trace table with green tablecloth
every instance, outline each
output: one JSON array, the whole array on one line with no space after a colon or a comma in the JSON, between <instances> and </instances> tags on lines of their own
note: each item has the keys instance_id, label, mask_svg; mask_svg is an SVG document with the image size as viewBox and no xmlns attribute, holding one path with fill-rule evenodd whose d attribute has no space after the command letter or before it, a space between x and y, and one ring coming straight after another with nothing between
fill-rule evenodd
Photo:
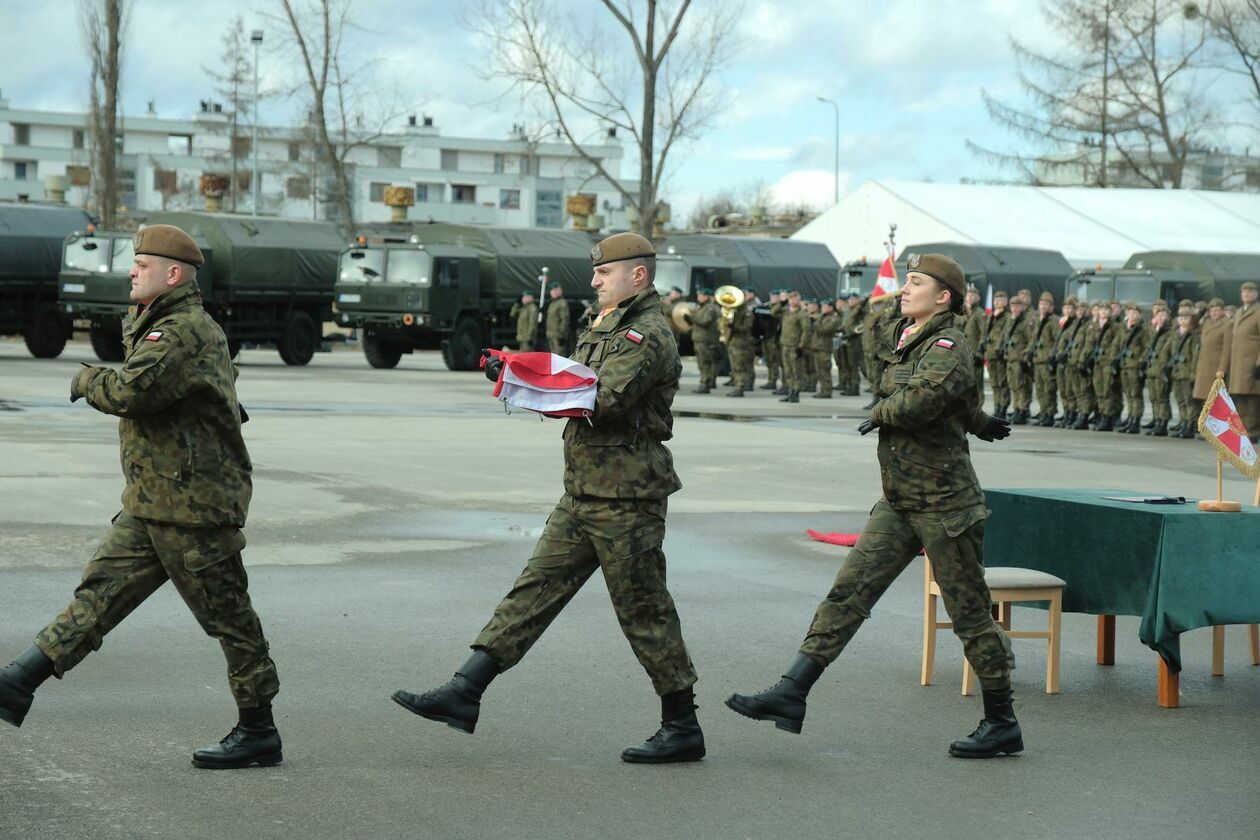
<instances>
[{"instance_id":1,"label":"table with green tablecloth","mask_svg":"<svg viewBox=\"0 0 1260 840\"><path fill-rule=\"evenodd\" d=\"M1260 508L1245 506L1241 513L1200 512L1193 503L1177 505L1119 501L1105 497L1152 497L1133 490L986 489L986 504L993 511L985 530L984 555L988 565L1025 567L1048 572L1066 580L1062 610L1100 615L1111 620L1109 640L1107 623L1100 618L1099 662L1114 656L1114 615L1141 615L1139 639L1161 655L1161 705L1176 706L1176 678L1181 668L1179 634L1197 628L1260 622Z\"/></svg>"}]
</instances>

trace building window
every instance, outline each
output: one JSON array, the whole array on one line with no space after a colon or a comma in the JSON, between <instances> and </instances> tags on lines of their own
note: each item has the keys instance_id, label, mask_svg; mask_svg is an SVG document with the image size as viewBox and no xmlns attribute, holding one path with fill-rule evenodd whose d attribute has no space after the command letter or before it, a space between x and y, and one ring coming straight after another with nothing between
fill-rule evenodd
<instances>
[{"instance_id":1,"label":"building window","mask_svg":"<svg viewBox=\"0 0 1260 840\"><path fill-rule=\"evenodd\" d=\"M377 148L378 166L384 168L401 168L402 152L402 148L393 146L382 146Z\"/></svg>"},{"instance_id":2,"label":"building window","mask_svg":"<svg viewBox=\"0 0 1260 840\"><path fill-rule=\"evenodd\" d=\"M376 203L380 203L384 201L384 191L390 184L386 182L371 182L369 185L369 201Z\"/></svg>"},{"instance_id":3,"label":"building window","mask_svg":"<svg viewBox=\"0 0 1260 840\"><path fill-rule=\"evenodd\" d=\"M251 192L252 174L249 170L238 170L236 174L236 179L235 190L237 194L247 194Z\"/></svg>"},{"instance_id":4,"label":"building window","mask_svg":"<svg viewBox=\"0 0 1260 840\"><path fill-rule=\"evenodd\" d=\"M558 228L562 226L564 217L563 210L563 196L561 190L537 190L536 195L536 204L535 208L536 226L543 227Z\"/></svg>"},{"instance_id":5,"label":"building window","mask_svg":"<svg viewBox=\"0 0 1260 840\"><path fill-rule=\"evenodd\" d=\"M505 170L505 155L501 153L495 153L493 157L493 172L496 174L503 174Z\"/></svg>"},{"instance_id":6,"label":"building window","mask_svg":"<svg viewBox=\"0 0 1260 840\"><path fill-rule=\"evenodd\" d=\"M476 202L476 187L473 185L464 185L452 184L452 203L466 203L471 204Z\"/></svg>"},{"instance_id":7,"label":"building window","mask_svg":"<svg viewBox=\"0 0 1260 840\"><path fill-rule=\"evenodd\" d=\"M458 150L442 149L440 152L440 167L441 171L458 171L458 159L459 155Z\"/></svg>"},{"instance_id":8,"label":"building window","mask_svg":"<svg viewBox=\"0 0 1260 840\"><path fill-rule=\"evenodd\" d=\"M1256 168L1247 170L1245 180L1246 186L1249 188L1260 188L1260 169Z\"/></svg>"},{"instance_id":9,"label":"building window","mask_svg":"<svg viewBox=\"0 0 1260 840\"><path fill-rule=\"evenodd\" d=\"M175 156L190 156L192 149L192 135L170 134L168 137L168 154Z\"/></svg>"},{"instance_id":10,"label":"building window","mask_svg":"<svg viewBox=\"0 0 1260 840\"><path fill-rule=\"evenodd\" d=\"M286 196L291 199L306 199L310 197L310 177L304 176L290 176L286 181Z\"/></svg>"},{"instance_id":11,"label":"building window","mask_svg":"<svg viewBox=\"0 0 1260 840\"><path fill-rule=\"evenodd\" d=\"M66 170L66 176L70 185L74 187L87 187L90 183L90 171L88 167L84 165L67 165Z\"/></svg>"},{"instance_id":12,"label":"building window","mask_svg":"<svg viewBox=\"0 0 1260 840\"><path fill-rule=\"evenodd\" d=\"M173 193L177 191L176 170L154 169L153 189L160 193Z\"/></svg>"},{"instance_id":13,"label":"building window","mask_svg":"<svg viewBox=\"0 0 1260 840\"><path fill-rule=\"evenodd\" d=\"M34 164L30 164L26 162L14 162L14 176L15 180L28 180L29 177L33 176Z\"/></svg>"},{"instance_id":14,"label":"building window","mask_svg":"<svg viewBox=\"0 0 1260 840\"><path fill-rule=\"evenodd\" d=\"M14 139L14 144L21 146L30 145L30 126L27 124L13 123Z\"/></svg>"},{"instance_id":15,"label":"building window","mask_svg":"<svg viewBox=\"0 0 1260 840\"><path fill-rule=\"evenodd\" d=\"M252 150L252 137L245 135L238 135L233 137L231 145L233 156L238 158L249 156Z\"/></svg>"},{"instance_id":16,"label":"building window","mask_svg":"<svg viewBox=\"0 0 1260 840\"><path fill-rule=\"evenodd\" d=\"M85 148L85 131L81 129L74 129L72 136L72 145L74 149L81 149Z\"/></svg>"},{"instance_id":17,"label":"building window","mask_svg":"<svg viewBox=\"0 0 1260 840\"><path fill-rule=\"evenodd\" d=\"M534 156L522 156L519 161L519 172L523 175L527 175L536 174L536 162Z\"/></svg>"},{"instance_id":18,"label":"building window","mask_svg":"<svg viewBox=\"0 0 1260 840\"><path fill-rule=\"evenodd\" d=\"M500 192L500 198L499 205L500 209L508 209L515 210L520 209L520 189L502 189Z\"/></svg>"},{"instance_id":19,"label":"building window","mask_svg":"<svg viewBox=\"0 0 1260 840\"><path fill-rule=\"evenodd\" d=\"M296 162L300 160L301 156L301 144L297 142L290 142L288 145L288 160L291 162Z\"/></svg>"},{"instance_id":20,"label":"building window","mask_svg":"<svg viewBox=\"0 0 1260 840\"><path fill-rule=\"evenodd\" d=\"M442 203L444 200L444 185L436 183L415 183L416 203Z\"/></svg>"}]
</instances>

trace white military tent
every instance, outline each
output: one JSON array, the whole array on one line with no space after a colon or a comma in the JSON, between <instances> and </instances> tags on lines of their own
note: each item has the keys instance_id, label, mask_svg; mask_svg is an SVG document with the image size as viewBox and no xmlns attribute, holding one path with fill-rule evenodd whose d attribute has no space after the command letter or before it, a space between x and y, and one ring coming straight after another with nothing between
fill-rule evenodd
<instances>
[{"instance_id":1,"label":"white military tent","mask_svg":"<svg viewBox=\"0 0 1260 840\"><path fill-rule=\"evenodd\" d=\"M1057 250L1075 267L1119 267L1137 251L1162 250L1260 252L1260 194L1191 190L1122 189L981 185L871 180L848 193L838 203L791 237L826 244L841 264L866 256L872 263L883 257L890 224L895 222L898 251L917 242L949 241L997 246L1016 246Z\"/></svg>"}]
</instances>

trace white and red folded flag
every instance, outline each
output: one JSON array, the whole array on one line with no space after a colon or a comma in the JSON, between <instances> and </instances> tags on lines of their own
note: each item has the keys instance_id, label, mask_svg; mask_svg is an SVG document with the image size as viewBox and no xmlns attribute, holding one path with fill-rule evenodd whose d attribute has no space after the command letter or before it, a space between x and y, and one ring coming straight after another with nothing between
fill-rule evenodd
<instances>
[{"instance_id":1,"label":"white and red folded flag","mask_svg":"<svg viewBox=\"0 0 1260 840\"><path fill-rule=\"evenodd\" d=\"M1223 459L1228 460L1248 478L1260 478L1260 460L1235 405L1222 380L1218 378L1214 382L1205 402L1198 424L1199 432L1220 454Z\"/></svg>"},{"instance_id":2,"label":"white and red folded flag","mask_svg":"<svg viewBox=\"0 0 1260 840\"><path fill-rule=\"evenodd\" d=\"M878 298L887 295L894 295L898 293L899 287L894 262L894 257L891 243L885 243L888 247L888 254L879 269L876 281L871 297Z\"/></svg>"},{"instance_id":3,"label":"white and red folded flag","mask_svg":"<svg viewBox=\"0 0 1260 840\"><path fill-rule=\"evenodd\" d=\"M491 354L505 363L492 393L497 399L509 406L536 412L552 417L586 417L592 414L595 406L597 375L591 368L559 355L546 352L531 352L513 353L491 349Z\"/></svg>"}]
</instances>

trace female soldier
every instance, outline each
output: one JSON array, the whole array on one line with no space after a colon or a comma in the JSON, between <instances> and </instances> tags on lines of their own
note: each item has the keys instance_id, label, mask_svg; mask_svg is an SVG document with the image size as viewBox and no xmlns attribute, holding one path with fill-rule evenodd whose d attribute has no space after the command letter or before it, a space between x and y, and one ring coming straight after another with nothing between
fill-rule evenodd
<instances>
[{"instance_id":1,"label":"female soldier","mask_svg":"<svg viewBox=\"0 0 1260 840\"><path fill-rule=\"evenodd\" d=\"M1013 714L1009 673L1014 663L1007 635L991 616L991 598L984 579L982 548L984 521L988 513L968 452L967 432L989 441L1007 437L1010 425L980 411L971 356L954 316L963 309L965 282L960 265L947 256L911 255L900 299L902 317L884 337L876 404L859 431L879 430L879 458L884 493L811 624L799 652L780 682L758 695L731 695L726 705L747 717L774 721L779 729L800 733L806 709L806 695L826 667L838 657L889 585L925 546L944 600L967 657L982 683L985 718L971 736L952 742L951 756L985 758L1023 750L1021 731Z\"/></svg>"}]
</instances>

